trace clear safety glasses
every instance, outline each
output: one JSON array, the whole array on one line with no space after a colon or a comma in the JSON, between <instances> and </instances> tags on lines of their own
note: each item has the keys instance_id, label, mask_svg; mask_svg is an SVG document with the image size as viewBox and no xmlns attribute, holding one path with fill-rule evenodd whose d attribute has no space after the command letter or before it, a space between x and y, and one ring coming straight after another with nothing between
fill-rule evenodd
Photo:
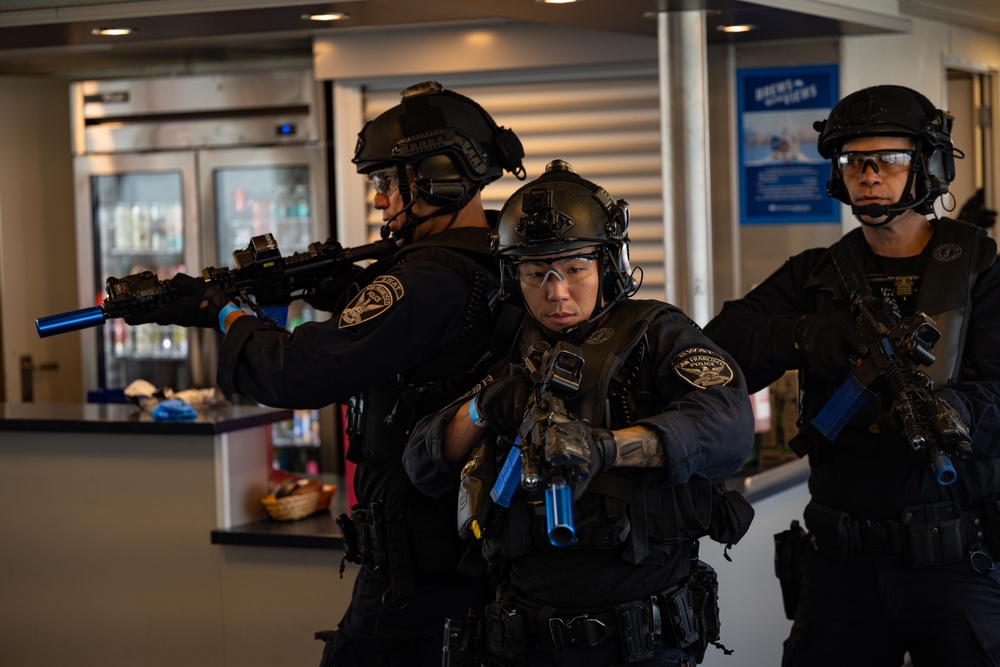
<instances>
[{"instance_id":1,"label":"clear safety glasses","mask_svg":"<svg viewBox=\"0 0 1000 667\"><path fill-rule=\"evenodd\" d=\"M399 183L398 171L395 167L391 167L373 172L368 174L368 178L373 187L378 194L388 195L398 189Z\"/></svg>"},{"instance_id":2,"label":"clear safety glasses","mask_svg":"<svg viewBox=\"0 0 1000 667\"><path fill-rule=\"evenodd\" d=\"M553 259L527 259L514 262L518 279L524 284L534 287L539 287L544 284L550 275L569 284L581 281L594 274L597 270L598 253L591 253L574 256L564 257Z\"/></svg>"},{"instance_id":3,"label":"clear safety glasses","mask_svg":"<svg viewBox=\"0 0 1000 667\"><path fill-rule=\"evenodd\" d=\"M840 153L836 158L841 172L846 176L858 178L862 175L867 167L871 165L877 175L893 175L904 171L911 165L913 157L913 150L878 150L876 151L855 151Z\"/></svg>"}]
</instances>

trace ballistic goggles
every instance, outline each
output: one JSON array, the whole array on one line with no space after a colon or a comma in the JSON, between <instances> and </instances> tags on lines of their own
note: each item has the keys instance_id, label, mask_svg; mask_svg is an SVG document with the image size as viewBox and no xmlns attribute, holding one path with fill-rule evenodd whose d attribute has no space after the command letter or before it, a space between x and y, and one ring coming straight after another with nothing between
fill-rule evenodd
<instances>
[{"instance_id":1,"label":"ballistic goggles","mask_svg":"<svg viewBox=\"0 0 1000 667\"><path fill-rule=\"evenodd\" d=\"M399 176L396 167L391 167L375 171L368 174L368 179L377 194L390 195L399 188Z\"/></svg>"},{"instance_id":2,"label":"ballistic goggles","mask_svg":"<svg viewBox=\"0 0 1000 667\"><path fill-rule=\"evenodd\" d=\"M525 259L513 262L520 283L533 287L540 287L547 281L550 275L569 284L575 283L585 279L594 274L597 270L599 252L594 252L585 254L549 259Z\"/></svg>"},{"instance_id":3,"label":"ballistic goggles","mask_svg":"<svg viewBox=\"0 0 1000 667\"><path fill-rule=\"evenodd\" d=\"M892 175L900 173L909 168L912 162L914 150L893 150L859 151L842 152L836 156L838 166L843 175L859 179L870 164L877 175Z\"/></svg>"}]
</instances>

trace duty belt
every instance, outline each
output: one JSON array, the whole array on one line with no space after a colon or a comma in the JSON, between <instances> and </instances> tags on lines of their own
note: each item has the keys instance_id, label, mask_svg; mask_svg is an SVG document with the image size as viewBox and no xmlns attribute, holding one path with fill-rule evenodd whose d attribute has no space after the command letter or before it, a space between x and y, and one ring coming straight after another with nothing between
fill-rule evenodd
<instances>
[{"instance_id":1,"label":"duty belt","mask_svg":"<svg viewBox=\"0 0 1000 667\"><path fill-rule=\"evenodd\" d=\"M697 613L688 585L672 588L666 593L596 611L579 611L561 610L551 607L534 607L517 601L512 605L524 618L527 634L544 643L560 648L570 645L581 647L595 646L609 638L619 638L623 645L623 652L628 656L650 655L654 644L662 643L685 649L700 638L699 629L705 625L697 618Z\"/></svg>"},{"instance_id":2,"label":"duty belt","mask_svg":"<svg viewBox=\"0 0 1000 667\"><path fill-rule=\"evenodd\" d=\"M810 501L804 513L807 525L821 551L837 560L845 560L855 554L868 555L883 552L904 555L910 566L919 567L960 561L967 553L975 570L992 569L992 559L983 549L988 546L996 554L996 530L990 526L989 517L983 507L961 510L957 503L939 503L909 507L903 511L900 520L863 520Z\"/></svg>"}]
</instances>

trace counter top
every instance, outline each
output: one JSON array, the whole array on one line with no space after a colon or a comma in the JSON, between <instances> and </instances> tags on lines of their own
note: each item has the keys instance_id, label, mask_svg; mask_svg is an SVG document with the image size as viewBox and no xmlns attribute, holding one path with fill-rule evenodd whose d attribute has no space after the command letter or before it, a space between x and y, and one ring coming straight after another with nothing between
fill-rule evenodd
<instances>
[{"instance_id":1,"label":"counter top","mask_svg":"<svg viewBox=\"0 0 1000 667\"><path fill-rule=\"evenodd\" d=\"M0 431L64 432L83 433L123 433L185 435L212 435L261 426L293 418L292 410L252 406L230 406L199 411L198 418L190 421L154 421L149 413L129 404L0 403Z\"/></svg>"},{"instance_id":2,"label":"counter top","mask_svg":"<svg viewBox=\"0 0 1000 667\"><path fill-rule=\"evenodd\" d=\"M323 549L343 549L343 539L341 531L335 522L334 516L346 512L343 478L332 478L327 481L338 483L338 490L333 499L330 511L323 511L297 521L284 522L265 519L227 529L212 530L211 543L221 545L318 548ZM741 471L726 482L729 487L742 493L750 503L754 503L806 481L809 475L808 459L797 459L762 471L747 469Z\"/></svg>"}]
</instances>

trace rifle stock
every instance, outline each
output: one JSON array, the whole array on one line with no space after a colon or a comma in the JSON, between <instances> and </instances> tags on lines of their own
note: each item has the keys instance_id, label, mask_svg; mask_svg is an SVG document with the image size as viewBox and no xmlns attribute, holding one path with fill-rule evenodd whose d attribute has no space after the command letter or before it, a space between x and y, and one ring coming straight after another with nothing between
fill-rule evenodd
<instances>
[{"instance_id":1,"label":"rifle stock","mask_svg":"<svg viewBox=\"0 0 1000 667\"><path fill-rule=\"evenodd\" d=\"M388 257L398 249L393 241L385 240L352 248L344 248L332 240L311 243L307 252L282 256L273 235L265 234L252 238L247 248L233 252L236 268L205 267L202 272L206 282L216 285L231 299L242 299L261 307L282 306L307 295L324 279L346 269L358 261ZM151 270L119 278L109 277L106 281L107 296L102 305L35 319L38 337L51 336L101 325L106 319L120 318L154 309L182 296L171 279L160 280Z\"/></svg>"}]
</instances>

